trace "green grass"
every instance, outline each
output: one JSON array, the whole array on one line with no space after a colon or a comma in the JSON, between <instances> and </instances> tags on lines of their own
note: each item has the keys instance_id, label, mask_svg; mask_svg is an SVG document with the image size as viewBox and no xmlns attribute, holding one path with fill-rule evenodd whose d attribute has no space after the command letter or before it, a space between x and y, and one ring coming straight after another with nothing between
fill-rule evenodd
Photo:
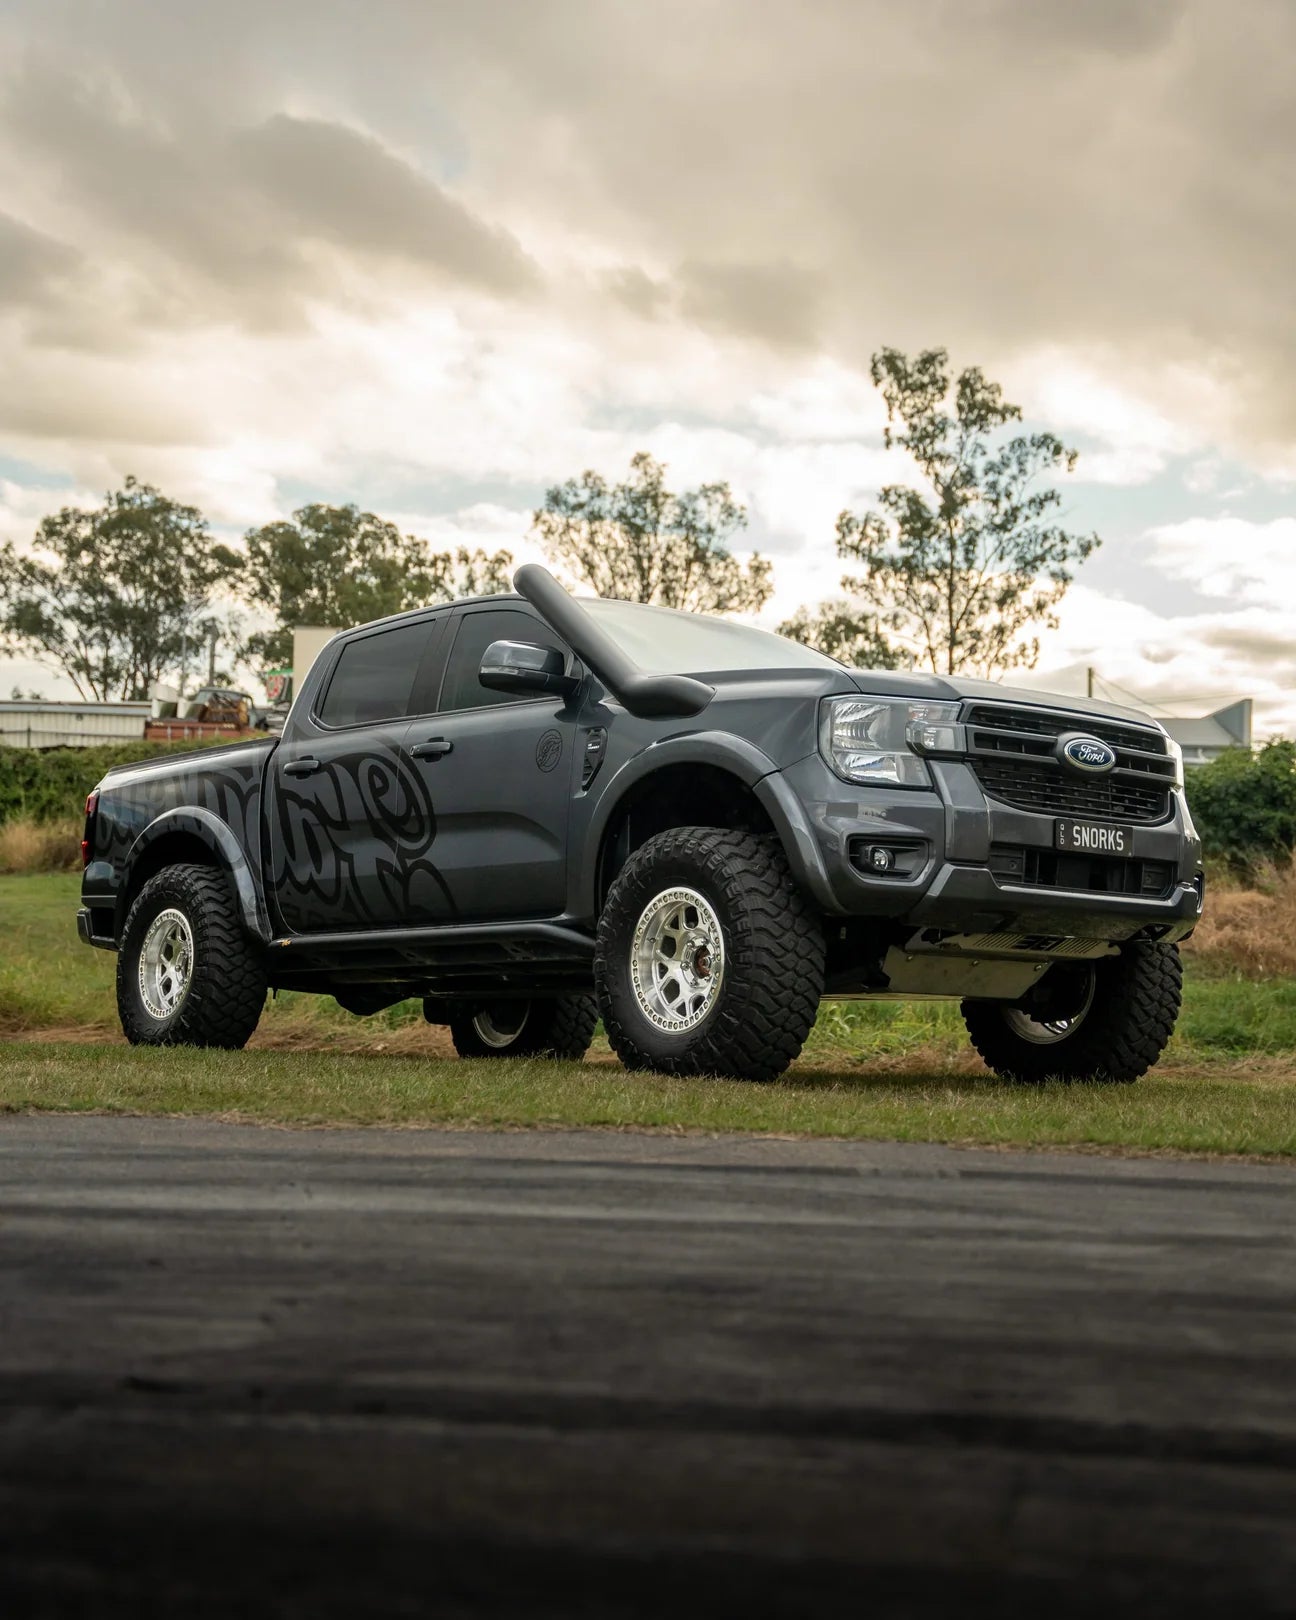
<instances>
[{"instance_id":1,"label":"green grass","mask_svg":"<svg viewBox=\"0 0 1296 1620\"><path fill-rule=\"evenodd\" d=\"M1255 981L1236 975L1224 978L1196 976L1190 972L1185 987L1185 999L1175 1045L1202 1057L1219 1054L1233 1057L1289 1054L1296 1071L1296 981L1285 979Z\"/></svg>"},{"instance_id":2,"label":"green grass","mask_svg":"<svg viewBox=\"0 0 1296 1620\"><path fill-rule=\"evenodd\" d=\"M1189 974L1181 1027L1158 1070L1133 1087L1069 1086L1010 1088L987 1076L970 1054L956 1007L938 1004L827 1004L799 1064L779 1084L761 1086L628 1075L596 1044L593 1060L578 1066L518 1060L463 1063L445 1057L445 1035L424 1025L413 1003L368 1020L355 1019L326 998L283 996L268 1006L254 1048L242 1053L134 1050L120 1044L113 995L114 956L82 947L75 937L76 875L0 878L0 1038L0 1110L49 1109L209 1114L288 1123L410 1124L662 1128L1155 1151L1296 1155L1296 983Z\"/></svg>"},{"instance_id":3,"label":"green grass","mask_svg":"<svg viewBox=\"0 0 1296 1620\"><path fill-rule=\"evenodd\" d=\"M84 946L77 937L75 917L79 902L80 873L0 876L0 1040L58 1031L113 1035L119 1032L114 990L116 955ZM364 1021L344 1012L330 997L284 994L268 1002L261 1028L269 1040L328 1040L347 1030L357 1039L374 1039L374 1031L404 1026L422 1017L416 1004L410 1003Z\"/></svg>"},{"instance_id":4,"label":"green grass","mask_svg":"<svg viewBox=\"0 0 1296 1620\"><path fill-rule=\"evenodd\" d=\"M161 1114L203 1114L270 1122L380 1125L577 1126L759 1132L858 1138L1260 1155L1296 1155L1296 1080L1268 1075L1225 1075L1217 1079L1181 1071L1149 1078L1132 1087L1064 1086L1013 1088L970 1074L939 1074L930 1068L886 1074L800 1067L778 1084L758 1086L722 1081L679 1081L627 1073L614 1063L555 1064L523 1060L470 1062L375 1055L258 1051L223 1053L96 1046L15 1044L0 1050L0 1109L100 1110Z\"/></svg>"},{"instance_id":5,"label":"green grass","mask_svg":"<svg viewBox=\"0 0 1296 1620\"><path fill-rule=\"evenodd\" d=\"M0 877L0 1034L65 1024L93 1026L107 1015L101 1010L111 997L112 971L107 954L101 962L87 959L97 955L81 945L76 934L75 917L80 880L79 873Z\"/></svg>"}]
</instances>

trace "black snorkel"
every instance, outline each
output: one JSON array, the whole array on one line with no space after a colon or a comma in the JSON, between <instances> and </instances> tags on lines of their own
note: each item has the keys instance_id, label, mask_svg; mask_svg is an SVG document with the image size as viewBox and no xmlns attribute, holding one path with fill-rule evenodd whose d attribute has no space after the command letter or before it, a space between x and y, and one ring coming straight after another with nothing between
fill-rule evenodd
<instances>
[{"instance_id":1,"label":"black snorkel","mask_svg":"<svg viewBox=\"0 0 1296 1620\"><path fill-rule=\"evenodd\" d=\"M513 582L517 592L530 602L558 634L563 637L629 713L641 718L687 717L702 712L714 695L714 688L688 675L651 674L640 670L634 662L542 565L528 563L517 570Z\"/></svg>"}]
</instances>

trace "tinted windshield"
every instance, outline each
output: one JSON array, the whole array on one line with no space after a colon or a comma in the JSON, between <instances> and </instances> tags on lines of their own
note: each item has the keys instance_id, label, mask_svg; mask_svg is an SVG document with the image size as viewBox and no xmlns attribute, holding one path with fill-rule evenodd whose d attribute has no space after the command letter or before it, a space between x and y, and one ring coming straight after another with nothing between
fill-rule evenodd
<instances>
[{"instance_id":1,"label":"tinted windshield","mask_svg":"<svg viewBox=\"0 0 1296 1620\"><path fill-rule=\"evenodd\" d=\"M684 674L748 670L800 668L838 671L842 666L816 651L781 637L731 620L614 600L581 598L580 604L642 670L649 673Z\"/></svg>"}]
</instances>

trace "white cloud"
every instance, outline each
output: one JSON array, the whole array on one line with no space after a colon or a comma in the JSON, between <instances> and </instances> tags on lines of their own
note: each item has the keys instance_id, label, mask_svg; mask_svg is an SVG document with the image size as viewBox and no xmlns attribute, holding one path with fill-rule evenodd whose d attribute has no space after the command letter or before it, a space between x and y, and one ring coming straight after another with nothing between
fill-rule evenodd
<instances>
[{"instance_id":1,"label":"white cloud","mask_svg":"<svg viewBox=\"0 0 1296 1620\"><path fill-rule=\"evenodd\" d=\"M1296 602L1296 518L1284 517L1260 523L1237 517L1225 516L1212 518L1200 517L1154 528L1150 535L1157 561L1169 573L1186 580L1206 594L1264 606L1282 602Z\"/></svg>"},{"instance_id":2,"label":"white cloud","mask_svg":"<svg viewBox=\"0 0 1296 1620\"><path fill-rule=\"evenodd\" d=\"M1109 353L1093 361L1050 344L1013 363L1006 372L1015 396L1027 407L1030 417L1047 424L1064 439L1077 432L1097 441L1097 447L1080 455L1074 477L1081 482L1135 486L1147 482L1163 470L1172 458L1197 452L1209 443L1205 425L1213 409L1217 421L1220 403L1218 384L1208 373L1181 366L1155 379L1123 378L1118 356Z\"/></svg>"},{"instance_id":3,"label":"white cloud","mask_svg":"<svg viewBox=\"0 0 1296 1620\"><path fill-rule=\"evenodd\" d=\"M827 358L793 374L782 387L754 393L747 406L756 423L781 439L795 441L810 439L821 442L861 439L879 440L885 423L885 408L868 375Z\"/></svg>"},{"instance_id":4,"label":"white cloud","mask_svg":"<svg viewBox=\"0 0 1296 1620\"><path fill-rule=\"evenodd\" d=\"M1153 713L1200 716L1244 696L1255 699L1256 735L1296 734L1296 602L1187 615L1162 615L1150 606L1112 598L1077 584L1062 603L1059 628L1042 636L1040 667L1025 678L1029 684L1047 689L1053 679L1064 678L1062 690L1083 691L1083 671L1092 666L1097 677L1096 690L1113 700L1145 706Z\"/></svg>"},{"instance_id":5,"label":"white cloud","mask_svg":"<svg viewBox=\"0 0 1296 1620\"><path fill-rule=\"evenodd\" d=\"M12 541L22 550L26 550L41 519L65 506L89 506L95 504L96 496L88 490L67 490L41 485L25 485L6 478L0 478L0 542Z\"/></svg>"},{"instance_id":6,"label":"white cloud","mask_svg":"<svg viewBox=\"0 0 1296 1620\"><path fill-rule=\"evenodd\" d=\"M545 486L591 467L618 477L639 448L669 463L675 486L726 478L751 511L750 538L775 561L774 619L837 590L833 521L905 470L879 447L883 412L866 370L874 348L946 343L956 367L980 362L1037 425L1085 442L1068 506L1141 492L1185 458L1200 517L1157 527L1131 553L1220 600L1219 613L1166 618L1141 577L1146 602L1125 601L1114 547L1106 592L1076 586L1049 655L1092 658L1139 692L1282 685L1288 600L1296 600L1296 519L1259 523L1221 513L1224 465L1267 478L1296 475L1296 334L1289 290L1292 8L1258 0L1243 30L1209 0L1048 7L1019 1L773 4L755 30L742 0L663 0L656 7L446 6L391 0L381 29L358 30L346 7L230 0L218 7L18 0L0 24L0 279L0 452L60 479L76 493L0 485L0 533L25 539L44 512L137 475L200 507L228 534L284 514L299 498L354 499L441 543L501 545L526 558L530 509Z\"/></svg>"}]
</instances>

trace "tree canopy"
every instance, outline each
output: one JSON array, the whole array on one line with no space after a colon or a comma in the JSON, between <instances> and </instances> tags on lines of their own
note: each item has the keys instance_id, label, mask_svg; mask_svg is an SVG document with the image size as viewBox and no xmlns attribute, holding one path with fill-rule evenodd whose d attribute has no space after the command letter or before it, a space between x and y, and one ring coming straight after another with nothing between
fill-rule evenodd
<instances>
[{"instance_id":1,"label":"tree canopy","mask_svg":"<svg viewBox=\"0 0 1296 1620\"><path fill-rule=\"evenodd\" d=\"M884 444L908 452L925 486L888 485L879 492L877 510L840 513L835 531L838 555L864 569L841 579L848 600L798 615L782 632L837 656L864 654L876 665L919 664L938 672L992 674L1038 661L1036 627L1056 625L1055 608L1073 579L1072 569L1100 544L1097 536L1071 533L1055 520L1062 495L1047 479L1073 469L1077 454L1048 431L1004 437L1003 429L1023 415L976 366L952 378L945 349L924 350L914 358L886 347L872 358L871 375L888 408Z\"/></svg>"},{"instance_id":2,"label":"tree canopy","mask_svg":"<svg viewBox=\"0 0 1296 1620\"><path fill-rule=\"evenodd\" d=\"M859 602L822 603L818 609L799 607L791 618L779 625L779 633L805 645L811 646L851 667L859 669L891 669L899 667L902 661L901 653L885 634L877 615L870 615Z\"/></svg>"},{"instance_id":3,"label":"tree canopy","mask_svg":"<svg viewBox=\"0 0 1296 1620\"><path fill-rule=\"evenodd\" d=\"M437 554L424 539L402 533L395 524L352 506L313 503L294 512L292 519L273 522L248 531L243 593L247 601L274 614L275 628L248 638L247 655L265 667L291 661L293 625L351 626L431 603L477 594L493 594L509 590L512 556L504 550L493 554L461 547Z\"/></svg>"},{"instance_id":4,"label":"tree canopy","mask_svg":"<svg viewBox=\"0 0 1296 1620\"><path fill-rule=\"evenodd\" d=\"M237 578L242 563L238 553L214 540L202 515L130 476L121 490L106 495L103 505L89 509L66 507L41 521L32 553L20 554L10 541L0 548L0 646L13 655L28 657L66 674L84 699L144 699L161 676L181 669L189 650L197 657L200 645L227 626L212 604Z\"/></svg>"},{"instance_id":5,"label":"tree canopy","mask_svg":"<svg viewBox=\"0 0 1296 1620\"><path fill-rule=\"evenodd\" d=\"M701 612L757 611L773 592L770 563L756 554L745 564L728 550L728 541L746 525L746 510L735 501L727 482L709 483L676 495L665 487L666 468L644 451L633 456L628 480L612 487L594 470L550 489L532 524L551 559L598 595Z\"/></svg>"}]
</instances>

